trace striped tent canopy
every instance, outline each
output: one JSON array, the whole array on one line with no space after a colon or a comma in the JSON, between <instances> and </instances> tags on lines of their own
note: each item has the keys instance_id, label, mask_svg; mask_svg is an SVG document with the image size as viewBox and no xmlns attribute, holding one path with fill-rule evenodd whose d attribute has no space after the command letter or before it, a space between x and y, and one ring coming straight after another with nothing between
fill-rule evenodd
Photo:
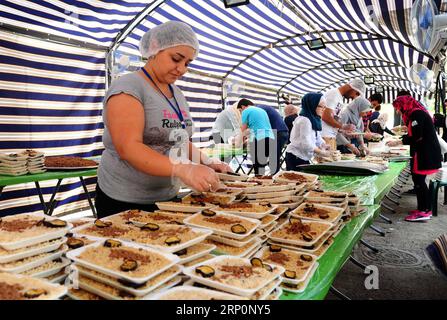
<instances>
[{"instance_id":1,"label":"striped tent canopy","mask_svg":"<svg viewBox=\"0 0 447 320\"><path fill-rule=\"evenodd\" d=\"M408 69L415 63L421 63L434 70L437 66L432 56L418 52L410 35L409 14L413 0L314 1L308 0L252 0L249 5L229 9L225 9L221 0L112 1L39 1L5 0L0 6L0 21L5 24L47 34L55 39L68 39L107 50L119 39L138 47L139 41L144 32L156 25L169 20L181 20L191 25L198 34L202 52L190 68L224 78L230 78L299 94L327 89L350 77L369 75L387 75L394 81L378 81L378 85L399 87L399 80L412 82ZM309 51L304 41L320 37L326 42L326 50ZM341 67L346 62L356 63L359 68L355 74L346 74Z\"/></svg>"},{"instance_id":2,"label":"striped tent canopy","mask_svg":"<svg viewBox=\"0 0 447 320\"><path fill-rule=\"evenodd\" d=\"M307 92L328 90L355 78L374 75L375 83L367 89L374 93L376 85L384 88L386 102L391 102L399 89L409 90L419 97L427 94L427 90L414 83L409 70L413 64L420 63L435 71L441 69L435 58L417 50L411 37L409 19L413 0L253 0L247 5L226 9L220 0L3 0L0 3L0 150L7 152L30 148L42 150L48 155L78 155L83 157L100 155L103 149L101 138L104 126L102 122L102 101L107 87L114 75L114 53L120 51L137 58L138 63L124 72L132 71L142 63L139 57L139 41L146 31L166 21L177 20L189 23L197 34L201 45L200 55L190 66L191 71L177 83L189 101L196 129L193 142L202 147L210 146L211 129L217 115L222 109L243 97L251 98L255 103L280 107L284 105L282 94L288 94L294 102ZM0 209L9 210L19 202L21 207L13 212L38 210L36 192L32 185L9 188L3 192ZM76 182L68 180L62 188L59 203L68 205L83 199L79 197L81 186ZM310 52L305 41L321 37L327 48ZM342 66L347 63L356 63L357 69L353 72L345 72ZM51 191L53 184L49 182L42 185L45 195ZM89 188L93 191L95 179L89 179Z\"/></svg>"}]
</instances>

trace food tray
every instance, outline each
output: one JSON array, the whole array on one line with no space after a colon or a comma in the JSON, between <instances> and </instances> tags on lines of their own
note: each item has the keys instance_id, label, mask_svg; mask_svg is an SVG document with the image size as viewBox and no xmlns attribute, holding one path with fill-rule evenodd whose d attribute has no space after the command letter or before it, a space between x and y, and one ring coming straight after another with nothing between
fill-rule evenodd
<instances>
[{"instance_id":1,"label":"food tray","mask_svg":"<svg viewBox=\"0 0 447 320\"><path fill-rule=\"evenodd\" d=\"M251 299L260 300L266 300L266 298L276 290L280 285L282 281L282 279L280 276L279 278L265 287L263 288L254 295ZM259 294L261 294L257 297L255 296ZM263 291L262 293L260 292Z\"/></svg>"},{"instance_id":2,"label":"food tray","mask_svg":"<svg viewBox=\"0 0 447 320\"><path fill-rule=\"evenodd\" d=\"M330 206L317 204L311 204L316 208L326 209L331 211L334 212L334 216L332 218L324 219L323 219L301 215L300 211L306 206L305 202L295 209L295 210L291 211L290 216L300 218L302 219L315 221L322 222L320 221L327 222L332 224L336 224L338 220L339 221L345 210L345 209L337 207Z\"/></svg>"},{"instance_id":3,"label":"food tray","mask_svg":"<svg viewBox=\"0 0 447 320\"><path fill-rule=\"evenodd\" d=\"M4 248L6 250L14 250L34 245L42 242L49 241L55 239L60 238L66 235L72 227L71 223L67 223L67 226L63 228L58 228L51 232L49 232L35 236L23 239L13 242L8 242L0 243L0 247ZM52 220L57 219L52 217L35 214L30 213L26 215L35 216L44 218L48 220Z\"/></svg>"},{"instance_id":4,"label":"food tray","mask_svg":"<svg viewBox=\"0 0 447 320\"><path fill-rule=\"evenodd\" d=\"M253 219L237 216L239 215L229 214L220 212L216 213L215 217L224 217L236 219L250 223L255 224L244 234L235 234L235 233L223 230L210 226L206 226L198 224L191 222L197 216L201 215L201 213L196 214L184 220L185 224L195 227L200 228L212 230L213 234L224 236L232 239L241 240L245 238L256 230L260 225L261 221Z\"/></svg>"},{"instance_id":5,"label":"food tray","mask_svg":"<svg viewBox=\"0 0 447 320\"><path fill-rule=\"evenodd\" d=\"M182 268L176 265L172 268L176 268L176 272L148 288L141 290L135 289L124 285L117 281L110 279L106 277L102 277L91 272L89 272L90 270L81 269L74 266L75 270L80 273L79 274L91 279L97 281L124 291L128 292L137 297L141 297L145 296L149 294L161 286L166 284L181 273Z\"/></svg>"},{"instance_id":6,"label":"food tray","mask_svg":"<svg viewBox=\"0 0 447 320\"><path fill-rule=\"evenodd\" d=\"M196 228L191 228L195 233L199 233L200 234L198 237L194 238L189 241L173 246L152 245L148 244L144 246L155 248L153 249L155 249L168 253L173 253L184 249L190 247L203 241L212 234L211 230Z\"/></svg>"},{"instance_id":7,"label":"food tray","mask_svg":"<svg viewBox=\"0 0 447 320\"><path fill-rule=\"evenodd\" d=\"M277 279L284 272L284 268L277 266L274 267L270 277L265 279L256 287L252 289L245 289L240 287L228 285L212 280L213 279L204 278L195 274L195 266L184 269L183 273L188 276L194 281L216 289L220 290L245 297L249 297L251 296L261 289ZM250 259L245 259L228 256L218 256L205 262L206 265L213 266L214 264L222 262L227 260L232 261L243 261L245 265L251 266Z\"/></svg>"},{"instance_id":8,"label":"food tray","mask_svg":"<svg viewBox=\"0 0 447 320\"><path fill-rule=\"evenodd\" d=\"M295 190L288 190L284 191L271 192L261 193L245 193L245 196L250 200L256 200L273 199L281 197L286 197L293 196L297 193L296 192Z\"/></svg>"},{"instance_id":9,"label":"food tray","mask_svg":"<svg viewBox=\"0 0 447 320\"><path fill-rule=\"evenodd\" d=\"M216 249L216 247L215 245L207 244L207 248L205 250L198 252L193 255L183 258L182 259L179 255L180 261L177 263L180 264L185 264L189 262L200 258L210 253L214 250Z\"/></svg>"},{"instance_id":10,"label":"food tray","mask_svg":"<svg viewBox=\"0 0 447 320\"><path fill-rule=\"evenodd\" d=\"M268 226L272 224L272 222L274 222L279 219L280 215L276 215L270 214L265 217L265 218L269 218L267 222L265 224L261 219L261 225L260 223L259 228L264 229Z\"/></svg>"},{"instance_id":11,"label":"food tray","mask_svg":"<svg viewBox=\"0 0 447 320\"><path fill-rule=\"evenodd\" d=\"M267 227L261 229L261 231L262 231L266 234L273 230L277 225L279 223L276 221L271 222L268 226L265 226Z\"/></svg>"},{"instance_id":12,"label":"food tray","mask_svg":"<svg viewBox=\"0 0 447 320\"><path fill-rule=\"evenodd\" d=\"M312 224L322 224L326 226L325 230L327 231L323 232L311 241L310 242L306 242L301 240L293 240L281 238L276 238L278 237L273 236L273 232L280 229L285 225L289 223L289 221L286 221L268 235L269 239L270 239L276 242L295 245L298 246L310 246L318 242L319 239L325 236L328 232L333 226L331 223L323 222L325 221L320 221L306 220L302 219L303 223Z\"/></svg>"},{"instance_id":13,"label":"food tray","mask_svg":"<svg viewBox=\"0 0 447 320\"><path fill-rule=\"evenodd\" d=\"M223 213L237 215L249 218L258 219L260 219L271 213L277 209L275 208L279 207L277 205L273 205L272 208L267 211L259 213L253 212L245 212L233 211L229 211L229 209L224 209L219 207L212 210L218 213Z\"/></svg>"},{"instance_id":14,"label":"food tray","mask_svg":"<svg viewBox=\"0 0 447 320\"><path fill-rule=\"evenodd\" d=\"M216 255L228 255L236 257L243 257L247 255L251 252L256 248L258 248L261 243L262 242L258 239L257 239L253 241L253 243L242 252L238 254L234 254L226 253L222 251L219 251L219 249L217 246L216 248L212 253Z\"/></svg>"},{"instance_id":15,"label":"food tray","mask_svg":"<svg viewBox=\"0 0 447 320\"><path fill-rule=\"evenodd\" d=\"M102 246L104 243L94 243L74 250L67 253L67 257L75 262L80 265L98 272L103 273L112 277L123 279L136 284L144 283L156 276L165 271L177 263L180 259L175 255L159 251L140 245L133 243L121 241L123 246L139 249L143 249L144 251L153 253L158 254L162 256L170 262L159 269L155 272L147 276L138 278L127 275L123 272L120 272L108 269L83 260L79 258L79 255L89 248L94 247Z\"/></svg>"},{"instance_id":16,"label":"food tray","mask_svg":"<svg viewBox=\"0 0 447 320\"><path fill-rule=\"evenodd\" d=\"M256 194L260 193L261 194L275 192L291 191L295 190L295 186L292 184L282 184L280 185L273 185L259 186L259 185L248 187L242 189L245 194Z\"/></svg>"},{"instance_id":17,"label":"food tray","mask_svg":"<svg viewBox=\"0 0 447 320\"><path fill-rule=\"evenodd\" d=\"M236 247L242 247L249 244L249 243L262 236L263 232L262 232L258 230L256 232L250 235L242 240L236 240L216 235L209 235L208 239L225 244Z\"/></svg>"},{"instance_id":18,"label":"food tray","mask_svg":"<svg viewBox=\"0 0 447 320\"><path fill-rule=\"evenodd\" d=\"M267 300L279 300L280 297L283 293L283 289L281 287L277 287L266 299Z\"/></svg>"},{"instance_id":19,"label":"food tray","mask_svg":"<svg viewBox=\"0 0 447 320\"><path fill-rule=\"evenodd\" d=\"M182 218L180 217L179 217L179 213L174 213L176 212L171 213L163 212L156 212L152 213L145 213L145 215L151 216L149 215L157 214L162 215L167 217L178 218ZM131 223L138 227L141 227L147 224L148 223L141 222L135 219L136 218L133 218L129 219L129 222L133 222ZM160 221L156 224L174 224L176 223L172 223ZM188 215L189 217L189 214ZM185 217L186 219L186 216Z\"/></svg>"},{"instance_id":20,"label":"food tray","mask_svg":"<svg viewBox=\"0 0 447 320\"><path fill-rule=\"evenodd\" d=\"M0 263L6 263L19 260L44 253L50 252L56 250L63 244L66 242L67 238L64 237L59 240L53 243L43 247L31 248L28 250L8 255L1 255L0 258Z\"/></svg>"},{"instance_id":21,"label":"food tray","mask_svg":"<svg viewBox=\"0 0 447 320\"><path fill-rule=\"evenodd\" d=\"M258 246L257 246L250 251L242 257L246 258L250 258L257 252L262 248L262 244L258 244Z\"/></svg>"},{"instance_id":22,"label":"food tray","mask_svg":"<svg viewBox=\"0 0 447 320\"><path fill-rule=\"evenodd\" d=\"M44 279L37 279L32 277L19 274L6 274L5 272L4 276L0 277L0 283L3 277L9 278L13 278L18 280L18 284L23 283L29 283L29 281L33 281L39 283L34 287L40 287L48 291L47 288L50 291L47 297L45 297L45 300L57 300L66 295L67 291L67 287L57 284L52 283ZM43 300L38 298L36 299L29 299L32 300Z\"/></svg>"},{"instance_id":23,"label":"food tray","mask_svg":"<svg viewBox=\"0 0 447 320\"><path fill-rule=\"evenodd\" d=\"M313 269L315 264L317 263L318 257L314 255L305 252L294 250L283 249L281 250L292 252L290 253L297 254L305 254L311 256L312 256L313 260L309 267L306 271L301 277L302 278L294 279L289 279L285 277L282 277L282 282L287 283L293 284L295 285L302 282L306 280L308 276ZM266 260L262 258L265 252L270 250L269 247L264 247L260 250L259 250L255 256L256 257L260 258L265 263L273 265L280 265L270 261ZM287 270L284 266L283 267Z\"/></svg>"},{"instance_id":24,"label":"food tray","mask_svg":"<svg viewBox=\"0 0 447 320\"><path fill-rule=\"evenodd\" d=\"M299 181L291 180L287 179L281 176L285 173L291 173L298 174L306 178L307 182L301 183L309 187L310 186L316 183L319 177L318 175L299 172L293 171L281 171L283 172L279 172L272 178L276 181L281 182L293 183L297 183Z\"/></svg>"},{"instance_id":25,"label":"food tray","mask_svg":"<svg viewBox=\"0 0 447 320\"><path fill-rule=\"evenodd\" d=\"M193 228L188 227L194 232L200 234L195 238L194 238L189 241L173 246L166 246L150 244L142 243L133 240L133 242L145 247L154 248L152 249L160 250L165 252L170 253L176 252L188 247L192 246L204 240L212 234L212 230ZM111 238L109 237L100 237L82 234L81 231L91 226L92 225L85 225L76 229L74 233L80 236L84 236L96 241L100 241ZM131 241L125 236L121 238L116 236L116 239L122 241L127 242ZM182 227L186 228L186 226L178 226ZM173 226L172 224L168 226Z\"/></svg>"},{"instance_id":26,"label":"food tray","mask_svg":"<svg viewBox=\"0 0 447 320\"><path fill-rule=\"evenodd\" d=\"M307 192L304 196L305 199L307 199L315 201L327 201L329 200L334 201L338 201L343 202L348 197L348 193L340 192L324 192L320 195L322 196L311 196L312 193L311 192ZM338 197L331 196L331 194L335 195ZM341 196L344 195L344 197L339 197L337 196Z\"/></svg>"},{"instance_id":27,"label":"food tray","mask_svg":"<svg viewBox=\"0 0 447 320\"><path fill-rule=\"evenodd\" d=\"M241 181L243 182L248 180L249 176L240 174L232 173L234 174L222 173L217 173L218 176L220 180L225 181Z\"/></svg>"},{"instance_id":28,"label":"food tray","mask_svg":"<svg viewBox=\"0 0 447 320\"><path fill-rule=\"evenodd\" d=\"M198 296L201 297L204 295L208 295L210 300L234 300L232 301L244 299L242 297L230 294L209 289L196 287L189 285L185 285L172 288L152 295L148 297L148 300L172 300L168 299L169 295L178 293L183 294L188 296L183 296L183 300L202 300L200 299L194 299Z\"/></svg>"},{"instance_id":29,"label":"food tray","mask_svg":"<svg viewBox=\"0 0 447 320\"><path fill-rule=\"evenodd\" d=\"M193 206L181 203L182 202L178 202L177 201L175 205L169 202L157 202L155 203L160 210L176 212L195 213L202 211L202 210L215 208L216 206L211 204L207 204L204 206Z\"/></svg>"},{"instance_id":30,"label":"food tray","mask_svg":"<svg viewBox=\"0 0 447 320\"><path fill-rule=\"evenodd\" d=\"M61 259L62 261L62 265L59 265L50 269L42 271L32 274L29 275L36 278L42 278L49 277L58 273L65 269L67 266L71 264L71 261L68 259L62 257Z\"/></svg>"},{"instance_id":31,"label":"food tray","mask_svg":"<svg viewBox=\"0 0 447 320\"><path fill-rule=\"evenodd\" d=\"M9 268L4 267L0 266L0 271L12 273L21 273L28 270L35 268L47 262L60 258L64 253L68 251L68 247L66 245L62 245L58 250L48 254L48 255L39 259L17 267Z\"/></svg>"},{"instance_id":32,"label":"food tray","mask_svg":"<svg viewBox=\"0 0 447 320\"><path fill-rule=\"evenodd\" d=\"M303 283L300 289L295 290L286 286L282 284L280 288L284 291L285 291L297 294L305 291L310 281L318 268L319 264L317 261L316 263L310 272L308 276L304 282Z\"/></svg>"},{"instance_id":33,"label":"food tray","mask_svg":"<svg viewBox=\"0 0 447 320\"><path fill-rule=\"evenodd\" d=\"M233 194L222 194L211 192L201 192L203 193L199 193L204 197L201 199L208 197L213 197L217 198L212 201L202 201L205 203L211 204L214 202L218 202L224 204L228 204L232 203L236 200L236 196ZM192 192L183 197L181 202L186 204L189 202L187 201L192 201L196 200L197 201L193 196L195 192ZM220 200L225 200L223 201Z\"/></svg>"},{"instance_id":34,"label":"food tray","mask_svg":"<svg viewBox=\"0 0 447 320\"><path fill-rule=\"evenodd\" d=\"M325 235L315 244L314 243L314 248L310 249L306 247L295 246L276 242L271 240L268 241L269 244L272 244L280 246L287 249L303 252L307 254L317 255L316 253L323 245L332 235L329 233Z\"/></svg>"},{"instance_id":35,"label":"food tray","mask_svg":"<svg viewBox=\"0 0 447 320\"><path fill-rule=\"evenodd\" d=\"M56 284L60 283L67 278L68 274L64 273L59 276L52 279L45 279L48 281L52 283Z\"/></svg>"}]
</instances>

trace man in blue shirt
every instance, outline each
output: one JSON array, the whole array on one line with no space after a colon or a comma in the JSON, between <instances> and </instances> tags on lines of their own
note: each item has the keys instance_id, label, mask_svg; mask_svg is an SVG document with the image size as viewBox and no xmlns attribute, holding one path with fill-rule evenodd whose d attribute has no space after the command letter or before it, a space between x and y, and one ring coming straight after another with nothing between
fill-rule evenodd
<instances>
[{"instance_id":1,"label":"man in blue shirt","mask_svg":"<svg viewBox=\"0 0 447 320\"><path fill-rule=\"evenodd\" d=\"M276 143L276 154L272 154L277 158L270 157L270 168L275 168L271 174L277 173L280 169L280 159L284 145L288 142L289 136L289 131L287 126L285 122L279 113L276 109L270 106L257 105L256 107L263 109L267 114L272 128L275 135ZM272 166L275 165L275 167Z\"/></svg>"},{"instance_id":2,"label":"man in blue shirt","mask_svg":"<svg viewBox=\"0 0 447 320\"><path fill-rule=\"evenodd\" d=\"M269 119L267 112L262 109L255 107L253 103L246 99L241 99L238 104L238 108L242 114L242 132L245 136L249 130L250 135L249 150L255 174L257 175L265 173L265 167L269 162L270 154L270 150L274 151L275 147L275 138ZM274 170L273 165L275 164L270 163L270 171ZM261 173L261 168L263 169Z\"/></svg>"}]
</instances>

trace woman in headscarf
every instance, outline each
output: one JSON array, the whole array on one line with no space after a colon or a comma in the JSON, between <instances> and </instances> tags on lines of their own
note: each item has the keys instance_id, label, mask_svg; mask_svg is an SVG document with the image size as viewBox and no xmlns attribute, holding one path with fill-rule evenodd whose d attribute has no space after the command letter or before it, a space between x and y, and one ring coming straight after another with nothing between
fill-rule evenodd
<instances>
[{"instance_id":1,"label":"woman in headscarf","mask_svg":"<svg viewBox=\"0 0 447 320\"><path fill-rule=\"evenodd\" d=\"M411 96L400 96L393 103L396 112L402 116L403 123L408 127L408 134L402 137L402 142L391 142L387 145L392 146L400 144L410 145L411 165L412 176L415 187L418 209L413 211L404 219L411 222L429 220L432 216L430 196L426 181L427 175L435 174L441 166L442 159L441 150L434 126L433 119L425 107Z\"/></svg>"},{"instance_id":2,"label":"woman in headscarf","mask_svg":"<svg viewBox=\"0 0 447 320\"><path fill-rule=\"evenodd\" d=\"M369 126L370 132L379 134L383 136L385 132L391 135L395 135L391 130L387 128L388 114L384 113L381 113L376 120L373 120Z\"/></svg>"},{"instance_id":3,"label":"woman in headscarf","mask_svg":"<svg viewBox=\"0 0 447 320\"><path fill-rule=\"evenodd\" d=\"M311 159L317 154L323 157L330 156L329 146L326 146L321 136L322 125L321 118L324 108L322 101L323 94L317 93L309 93L304 96L302 100L302 106L300 114L293 123L293 127L290 136L290 142L286 150L286 158L287 170L292 171L299 171L298 165L309 164Z\"/></svg>"},{"instance_id":4,"label":"woman in headscarf","mask_svg":"<svg viewBox=\"0 0 447 320\"><path fill-rule=\"evenodd\" d=\"M340 131L337 135L337 145L339 150L344 153L348 153L351 152L357 155L361 154L360 150L362 150L366 153L368 153L368 149L366 148L365 143L363 139L363 135L356 135L356 133L364 133L364 125L362 117L366 115L369 110L371 106L370 101L362 97L358 97L341 111L340 116L340 121L343 125L350 124L355 126L355 131L351 133Z\"/></svg>"}]
</instances>

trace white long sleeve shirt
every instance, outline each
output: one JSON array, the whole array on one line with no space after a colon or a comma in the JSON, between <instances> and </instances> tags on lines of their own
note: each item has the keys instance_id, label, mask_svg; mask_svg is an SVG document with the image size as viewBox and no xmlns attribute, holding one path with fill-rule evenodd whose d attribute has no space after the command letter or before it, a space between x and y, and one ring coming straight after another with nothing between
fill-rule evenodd
<instances>
[{"instance_id":1,"label":"white long sleeve shirt","mask_svg":"<svg viewBox=\"0 0 447 320\"><path fill-rule=\"evenodd\" d=\"M292 131L290 135L290 143L287 148L286 151L290 153L303 160L307 161L311 160L314 156L314 149L318 147L319 149L324 143L321 135L321 131L317 131L313 130L310 120L307 117L299 116L294 120Z\"/></svg>"}]
</instances>

